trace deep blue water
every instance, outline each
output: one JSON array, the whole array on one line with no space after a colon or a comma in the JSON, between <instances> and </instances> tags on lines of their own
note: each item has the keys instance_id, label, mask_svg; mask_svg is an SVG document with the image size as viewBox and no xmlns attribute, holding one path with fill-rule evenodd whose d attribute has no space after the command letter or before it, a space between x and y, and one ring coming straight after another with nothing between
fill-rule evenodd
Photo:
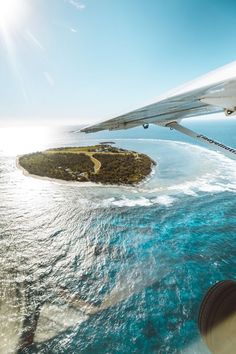
<instances>
[{"instance_id":1,"label":"deep blue water","mask_svg":"<svg viewBox=\"0 0 236 354\"><path fill-rule=\"evenodd\" d=\"M23 311L27 312L37 304L54 305L62 310L63 320L50 308L38 325L42 332L50 332L50 328L57 328L55 335L43 342L32 346L26 353L110 353L208 353L198 334L197 323L198 312L201 300L208 288L218 280L235 278L236 272L236 200L236 163L221 155L189 143L188 139L160 128L145 130L136 129L124 132L101 133L87 136L72 133L77 127L26 131L12 128L1 130L0 151L0 238L1 246L2 288L21 282L27 294L28 308ZM69 146L92 143L103 140L115 141L119 146L147 153L158 162L155 172L148 181L136 187L121 187L68 184L44 181L25 176L15 167L15 158L17 154L55 146ZM213 121L209 123L195 122L187 126L236 148L235 121L220 122ZM87 315L64 296L63 288L67 294L73 295L100 309L93 314ZM66 325L71 317L76 318L71 326ZM14 136L15 143L9 145L9 139ZM3 343L4 330L0 335L0 342ZM1 304L8 301L2 294Z\"/></svg>"}]
</instances>

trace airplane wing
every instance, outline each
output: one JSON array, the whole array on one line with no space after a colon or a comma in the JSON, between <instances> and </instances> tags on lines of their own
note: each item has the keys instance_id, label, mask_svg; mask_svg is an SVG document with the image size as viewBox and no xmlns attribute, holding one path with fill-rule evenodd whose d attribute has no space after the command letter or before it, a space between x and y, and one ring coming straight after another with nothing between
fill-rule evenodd
<instances>
[{"instance_id":1,"label":"airplane wing","mask_svg":"<svg viewBox=\"0 0 236 354\"><path fill-rule=\"evenodd\" d=\"M236 158L236 151L220 143L196 133L188 130L179 124L184 119L199 116L224 112L226 116L231 116L236 114L236 62L228 65L189 83L162 97L154 103L135 110L128 113L106 121L86 127L79 131L87 133L97 132L103 130L119 130L132 128L140 125L147 129L150 124L154 124L175 129L182 133L192 137L197 140L210 144L213 149L222 151L231 157Z\"/></svg>"}]
</instances>

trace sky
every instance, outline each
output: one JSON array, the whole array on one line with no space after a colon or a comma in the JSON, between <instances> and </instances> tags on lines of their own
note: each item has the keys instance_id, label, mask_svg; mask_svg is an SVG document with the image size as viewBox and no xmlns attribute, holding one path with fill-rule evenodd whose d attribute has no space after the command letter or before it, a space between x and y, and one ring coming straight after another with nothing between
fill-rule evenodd
<instances>
[{"instance_id":1,"label":"sky","mask_svg":"<svg viewBox=\"0 0 236 354\"><path fill-rule=\"evenodd\" d=\"M228 0L203 1L199 0L14 0L0 0L0 125L9 122L81 124L86 124L113 117L117 115L142 106L152 101L164 92L228 63L236 60L235 40L236 36L236 2Z\"/></svg>"}]
</instances>

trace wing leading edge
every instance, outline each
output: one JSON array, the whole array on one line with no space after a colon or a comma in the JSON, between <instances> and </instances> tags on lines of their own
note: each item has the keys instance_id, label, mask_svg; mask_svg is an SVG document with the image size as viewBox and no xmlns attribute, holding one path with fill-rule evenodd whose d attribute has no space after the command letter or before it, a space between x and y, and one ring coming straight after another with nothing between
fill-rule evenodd
<instances>
[{"instance_id":1,"label":"wing leading edge","mask_svg":"<svg viewBox=\"0 0 236 354\"><path fill-rule=\"evenodd\" d=\"M118 130L127 129L142 125L146 129L151 123L165 127L169 127L202 142L210 144L212 148L222 151L231 157L236 158L236 151L233 149L197 133L191 131L183 127L179 124L182 119L217 113L224 112L226 116L236 115L236 61L207 75L165 96L154 103L109 120L83 128L81 132L89 133L96 132L103 130Z\"/></svg>"}]
</instances>

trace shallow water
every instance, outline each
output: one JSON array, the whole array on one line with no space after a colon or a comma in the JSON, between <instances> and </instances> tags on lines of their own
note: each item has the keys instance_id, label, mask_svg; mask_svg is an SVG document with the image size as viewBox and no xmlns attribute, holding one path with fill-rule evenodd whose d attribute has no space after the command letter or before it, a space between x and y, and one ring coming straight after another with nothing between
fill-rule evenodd
<instances>
[{"instance_id":1,"label":"shallow water","mask_svg":"<svg viewBox=\"0 0 236 354\"><path fill-rule=\"evenodd\" d=\"M86 137L71 133L71 129L52 130L44 128L23 130L10 128L0 133L0 202L1 280L2 289L7 289L1 297L2 304L9 305L9 315L3 319L14 323L12 306L17 308L21 314L33 313L36 308L45 304L37 338L51 332L53 338L32 346L29 353L208 353L198 336L197 317L200 303L206 289L218 280L235 277L236 267L235 209L236 175L236 163L219 154L200 147L181 142L151 139L113 139L118 146L149 154L158 164L148 180L136 187L85 185L45 181L24 176L15 166L15 157L20 154L57 146L70 146L97 142L98 138L88 141ZM84 313L72 300L69 305L66 293L78 297L95 308L93 314ZM12 297L21 298L22 306L17 302L12 305ZM0 332L0 344L7 334ZM8 144L13 136L15 144ZM10 291L13 296L6 295Z\"/></svg>"}]
</instances>

